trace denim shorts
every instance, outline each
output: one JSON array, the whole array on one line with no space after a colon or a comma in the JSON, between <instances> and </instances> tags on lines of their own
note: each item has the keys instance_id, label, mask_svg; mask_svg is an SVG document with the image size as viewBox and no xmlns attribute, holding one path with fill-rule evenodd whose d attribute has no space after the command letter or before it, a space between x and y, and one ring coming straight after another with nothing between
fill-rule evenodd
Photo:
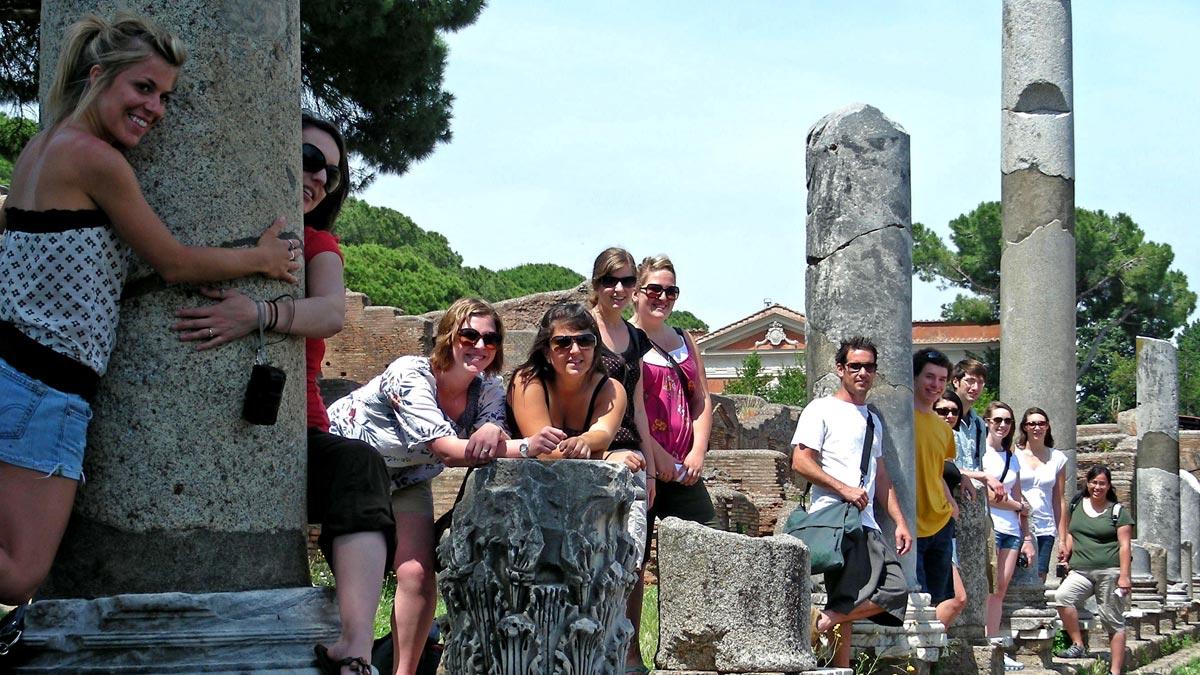
<instances>
[{"instance_id":1,"label":"denim shorts","mask_svg":"<svg viewBox=\"0 0 1200 675\"><path fill-rule=\"evenodd\" d=\"M1036 537L1038 556L1038 561L1037 572L1042 576L1048 575L1050 566L1052 549L1056 538L1052 535L1040 535Z\"/></svg>"},{"instance_id":2,"label":"denim shorts","mask_svg":"<svg viewBox=\"0 0 1200 675\"><path fill-rule=\"evenodd\" d=\"M61 392L15 369L0 357L0 461L49 476L61 476L75 480L82 480L82 466L88 426L92 413L90 405L78 396Z\"/></svg>"},{"instance_id":3,"label":"denim shorts","mask_svg":"<svg viewBox=\"0 0 1200 675\"><path fill-rule=\"evenodd\" d=\"M1021 545L1022 540L1020 536L1005 534L998 532L995 533L995 538L997 549L1019 550Z\"/></svg>"}]
</instances>

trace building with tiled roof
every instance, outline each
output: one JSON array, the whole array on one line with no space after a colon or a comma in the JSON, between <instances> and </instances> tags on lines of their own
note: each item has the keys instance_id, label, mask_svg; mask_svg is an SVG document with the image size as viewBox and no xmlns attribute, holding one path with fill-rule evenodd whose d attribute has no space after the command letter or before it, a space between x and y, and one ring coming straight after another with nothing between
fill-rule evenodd
<instances>
[{"instance_id":1,"label":"building with tiled roof","mask_svg":"<svg viewBox=\"0 0 1200 675\"><path fill-rule=\"evenodd\" d=\"M722 392L726 381L737 377L737 370L749 354L757 354L762 361L764 374L776 374L786 367L797 366L804 367L806 320L805 315L782 305L772 304L759 311L697 338L696 343L704 361L710 392ZM1000 327L998 323L988 324L936 321L915 321L913 325L913 350L930 347L943 351L953 363L972 354L977 355L999 347Z\"/></svg>"}]
</instances>

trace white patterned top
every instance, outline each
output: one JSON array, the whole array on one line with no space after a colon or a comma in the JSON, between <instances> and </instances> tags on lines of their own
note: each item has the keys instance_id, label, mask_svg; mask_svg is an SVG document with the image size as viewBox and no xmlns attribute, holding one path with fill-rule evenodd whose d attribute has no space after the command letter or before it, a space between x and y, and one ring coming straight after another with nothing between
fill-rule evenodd
<instances>
[{"instance_id":1,"label":"white patterned top","mask_svg":"<svg viewBox=\"0 0 1200 675\"><path fill-rule=\"evenodd\" d=\"M385 459L395 487L399 488L429 480L441 472L444 466L428 446L431 441L445 437L465 438L487 422L504 428L505 399L503 386L499 379L480 375L472 389L479 391L473 404L470 400L459 420L451 420L438 406L436 380L428 357L404 356L393 362L381 375L329 406L330 432L345 437L361 440L375 447Z\"/></svg>"},{"instance_id":2,"label":"white patterned top","mask_svg":"<svg viewBox=\"0 0 1200 675\"><path fill-rule=\"evenodd\" d=\"M118 302L127 275L130 250L113 229L107 215L101 210L63 210L29 211L10 207L6 209L7 228L0 243L0 319L9 322L31 339L87 366L100 375L104 374L114 345L119 314Z\"/></svg>"}]
</instances>

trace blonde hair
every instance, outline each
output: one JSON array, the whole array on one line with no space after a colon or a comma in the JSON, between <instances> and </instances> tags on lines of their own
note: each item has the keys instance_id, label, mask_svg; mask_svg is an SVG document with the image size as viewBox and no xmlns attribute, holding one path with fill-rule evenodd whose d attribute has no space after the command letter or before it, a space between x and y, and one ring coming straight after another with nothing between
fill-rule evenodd
<instances>
[{"instance_id":1,"label":"blonde hair","mask_svg":"<svg viewBox=\"0 0 1200 675\"><path fill-rule=\"evenodd\" d=\"M47 101L48 114L51 125L58 124L90 107L98 95L108 87L119 73L153 55L158 55L171 66L178 68L187 60L187 49L180 40L148 19L135 14L121 12L111 22L94 14L90 14L71 25L66 33ZM93 84L89 72L95 66L100 66L101 72Z\"/></svg>"},{"instance_id":2,"label":"blonde hair","mask_svg":"<svg viewBox=\"0 0 1200 675\"><path fill-rule=\"evenodd\" d=\"M654 272L666 270L677 276L675 268L670 258L664 254L653 256L649 256L644 258L638 267L638 284L642 284L649 275Z\"/></svg>"},{"instance_id":3,"label":"blonde hair","mask_svg":"<svg viewBox=\"0 0 1200 675\"><path fill-rule=\"evenodd\" d=\"M594 261L591 279L591 288L588 298L589 305L594 307L599 301L600 278L609 274L623 266L628 266L636 272L637 266L633 256L625 249L618 247L610 247L601 252Z\"/></svg>"},{"instance_id":4,"label":"blonde hair","mask_svg":"<svg viewBox=\"0 0 1200 675\"><path fill-rule=\"evenodd\" d=\"M491 305L482 299L469 297L456 300L440 319L430 359L434 371L447 371L453 364L453 346L459 328L473 316L483 316L492 318L501 341L497 346L494 358L485 372L489 375L494 375L502 371L503 365L503 339L505 334L501 317Z\"/></svg>"}]
</instances>

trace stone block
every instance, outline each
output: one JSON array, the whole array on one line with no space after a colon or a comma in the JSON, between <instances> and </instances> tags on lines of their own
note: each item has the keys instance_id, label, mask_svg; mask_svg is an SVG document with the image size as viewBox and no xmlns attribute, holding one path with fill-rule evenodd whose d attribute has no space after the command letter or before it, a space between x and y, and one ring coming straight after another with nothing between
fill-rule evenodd
<instances>
[{"instance_id":1,"label":"stone block","mask_svg":"<svg viewBox=\"0 0 1200 675\"><path fill-rule=\"evenodd\" d=\"M312 648L316 642L331 643L339 632L332 589L310 587L230 593L193 594L176 593L120 595L92 600L50 600L35 603L28 614L24 643L32 652L31 659L14 672L18 673L136 673L159 672L188 673L264 673L269 672L316 673Z\"/></svg>"},{"instance_id":2,"label":"stone block","mask_svg":"<svg viewBox=\"0 0 1200 675\"><path fill-rule=\"evenodd\" d=\"M719 531L675 518L668 518L659 523L659 649L655 662L660 669L732 672L802 671L816 666L809 635L810 583L808 549L800 540L786 536L754 538Z\"/></svg>"}]
</instances>

